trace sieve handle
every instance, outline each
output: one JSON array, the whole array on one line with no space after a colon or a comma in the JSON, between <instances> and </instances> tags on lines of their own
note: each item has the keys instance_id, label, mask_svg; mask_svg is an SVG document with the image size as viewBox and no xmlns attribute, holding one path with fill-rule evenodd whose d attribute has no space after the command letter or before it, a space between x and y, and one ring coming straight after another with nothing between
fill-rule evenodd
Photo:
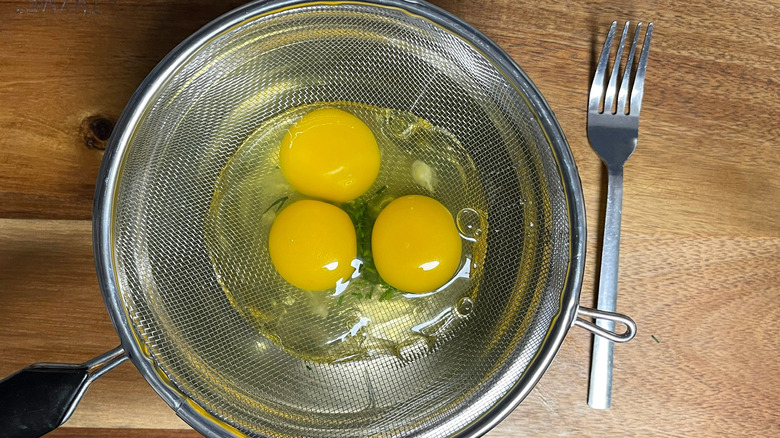
<instances>
[{"instance_id":1,"label":"sieve handle","mask_svg":"<svg viewBox=\"0 0 780 438\"><path fill-rule=\"evenodd\" d=\"M10 438L37 438L55 429L69 419L90 384L96 379L128 359L124 351L120 346L83 364L38 363L29 366L0 381L0 436Z\"/></svg>"},{"instance_id":2,"label":"sieve handle","mask_svg":"<svg viewBox=\"0 0 780 438\"><path fill-rule=\"evenodd\" d=\"M616 343L624 343L629 341L634 338L637 328L635 322L628 316L618 313L605 311L579 306L577 312L578 318L574 321L574 325L585 329L596 335ZM586 316L595 320L605 320L622 324L627 328L622 334L602 327L591 321L578 317L581 315Z\"/></svg>"}]
</instances>

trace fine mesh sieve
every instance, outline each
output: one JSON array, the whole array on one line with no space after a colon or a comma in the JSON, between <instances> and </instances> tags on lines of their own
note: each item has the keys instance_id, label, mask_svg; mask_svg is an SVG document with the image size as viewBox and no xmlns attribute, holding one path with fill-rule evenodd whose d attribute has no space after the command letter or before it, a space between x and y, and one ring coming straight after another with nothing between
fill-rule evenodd
<instances>
[{"instance_id":1,"label":"fine mesh sieve","mask_svg":"<svg viewBox=\"0 0 780 438\"><path fill-rule=\"evenodd\" d=\"M147 350L154 365L184 395L221 420L250 435L283 436L447 436L465 427L496 404L519 380L545 340L561 308L572 248L567 200L555 156L546 133L522 91L474 45L437 24L398 8L350 3L312 3L249 18L205 42L161 84L142 116L133 124L116 182L111 243L121 301L138 340ZM240 145L264 121L294 106L329 101L347 101L409 111L454 134L474 160L487 201L489 228L485 272L470 319L456 335L433 353L409 362L390 356L372 360L312 366L281 351L255 330L231 305L218 282L204 242L204 224L219 173Z\"/></svg>"},{"instance_id":2,"label":"fine mesh sieve","mask_svg":"<svg viewBox=\"0 0 780 438\"><path fill-rule=\"evenodd\" d=\"M318 437L405 436L471 436L483 434L523 399L546 369L575 320L584 260L585 220L581 189L570 152L552 113L532 83L500 49L465 23L439 9L423 3L388 0L375 2L262 2L249 4L215 21L184 42L155 69L134 96L120 119L103 162L95 200L95 251L101 288L124 350L154 388L184 420L203 433L218 436ZM225 295L208 253L206 218L220 172L239 147L262 123L289 109L319 102L350 102L410 112L453 134L472 160L478 173L468 180L469 187L484 194L488 229L482 277L469 318L431 352L404 359L391 355L333 364L310 364L279 349L242 316ZM262 281L251 269L240 275Z\"/></svg>"},{"instance_id":3,"label":"fine mesh sieve","mask_svg":"<svg viewBox=\"0 0 780 438\"><path fill-rule=\"evenodd\" d=\"M264 16L253 17L207 41L166 80L133 128L116 182L112 243L119 294L140 342L147 348L154 365L185 395L217 417L251 435L283 436L450 435L486 412L514 386L540 348L561 308L571 248L567 201L553 150L537 117L519 89L473 45L440 26L400 9L348 3L306 4ZM220 286L204 242L204 224L219 173L244 140L266 120L290 108L317 102L346 101L409 111L454 134L473 159L488 204L489 232L484 278L477 295L472 316L456 335L433 353L409 362L390 356L372 360L313 366L280 350L255 330L231 305ZM255 271L243 271L246 276L262 281Z\"/></svg>"}]
</instances>

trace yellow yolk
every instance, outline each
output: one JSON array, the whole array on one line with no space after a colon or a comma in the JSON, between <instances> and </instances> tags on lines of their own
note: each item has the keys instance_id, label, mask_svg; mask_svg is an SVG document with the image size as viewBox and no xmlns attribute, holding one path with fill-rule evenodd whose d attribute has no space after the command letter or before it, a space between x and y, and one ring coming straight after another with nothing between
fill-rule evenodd
<instances>
[{"instance_id":1,"label":"yellow yolk","mask_svg":"<svg viewBox=\"0 0 780 438\"><path fill-rule=\"evenodd\" d=\"M357 253L355 230L349 216L339 208L324 202L312 200L303 200L291 204L279 213L271 227L268 245L271 259L276 269L286 281L299 288L312 291L324 290L335 287L338 280L349 278L354 270L351 264Z\"/></svg>"},{"instance_id":2,"label":"yellow yolk","mask_svg":"<svg viewBox=\"0 0 780 438\"><path fill-rule=\"evenodd\" d=\"M389 285L406 292L419 293L435 290L451 279L457 270L461 258L462 244L451 214L444 205L427 196L409 195L394 200L383 209L376 220L372 233L372 249L375 265L379 274Z\"/></svg>"},{"instance_id":3,"label":"yellow yolk","mask_svg":"<svg viewBox=\"0 0 780 438\"><path fill-rule=\"evenodd\" d=\"M306 114L289 129L282 142L280 150L280 167L286 179L295 190L312 197L337 202L345 202L355 199L367 191L377 178L380 167L380 154L375 137L368 126L352 114L335 108L321 108Z\"/></svg>"}]
</instances>

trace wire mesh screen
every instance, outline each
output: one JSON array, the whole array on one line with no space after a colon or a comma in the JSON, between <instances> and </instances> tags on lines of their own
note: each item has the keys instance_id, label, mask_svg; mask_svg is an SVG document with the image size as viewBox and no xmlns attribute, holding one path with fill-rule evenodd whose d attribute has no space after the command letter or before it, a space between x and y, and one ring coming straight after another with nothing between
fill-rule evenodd
<instances>
[{"instance_id":1,"label":"wire mesh screen","mask_svg":"<svg viewBox=\"0 0 780 438\"><path fill-rule=\"evenodd\" d=\"M355 4L322 4L301 6L250 19L208 42L168 79L135 127L123 159L117 183L113 227L113 250L120 294L139 339L155 364L180 391L210 413L251 436L292 437L309 436L445 436L455 434L485 413L515 385L534 384L523 380L523 373L542 345L559 308L567 270L570 245L566 201L557 165L545 133L522 95L491 62L465 40L426 20L395 8ZM470 187L484 194L488 231L483 273L470 315L447 340L429 352L409 359L388 355L338 363L312 364L290 355L257 330L226 295L206 247L207 216L220 172L245 140L266 121L291 108L318 102L351 102L408 111L452 133L467 152L478 172L467 180ZM244 271L245 280L264 281Z\"/></svg>"}]
</instances>

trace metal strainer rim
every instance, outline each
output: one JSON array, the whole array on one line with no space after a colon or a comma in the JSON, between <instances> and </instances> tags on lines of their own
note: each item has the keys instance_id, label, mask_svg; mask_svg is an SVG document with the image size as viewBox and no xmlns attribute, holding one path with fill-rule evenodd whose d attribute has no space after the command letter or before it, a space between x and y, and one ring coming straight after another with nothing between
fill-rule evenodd
<instances>
[{"instance_id":1,"label":"metal strainer rim","mask_svg":"<svg viewBox=\"0 0 780 438\"><path fill-rule=\"evenodd\" d=\"M239 431L210 415L177 390L155 366L133 331L132 323L121 300L113 256L113 221L116 185L125 151L133 135L133 129L165 82L203 46L226 31L258 16L296 7L321 3L336 4L365 3L397 9L423 18L468 42L496 66L527 100L547 135L563 186L568 215L570 248L566 281L561 295L559 312L549 329L542 347L515 386L485 414L460 432L457 436L481 436L505 418L528 394L549 366L576 317L584 266L586 233L584 202L581 184L571 152L562 130L544 98L522 69L496 44L469 24L436 6L411 0L385 0L329 2L299 0L253 1L214 20L182 42L163 59L144 80L130 99L117 123L100 168L93 207L93 243L98 280L110 316L125 351L146 380L167 404L187 423L199 432L213 436L242 436Z\"/></svg>"}]
</instances>

